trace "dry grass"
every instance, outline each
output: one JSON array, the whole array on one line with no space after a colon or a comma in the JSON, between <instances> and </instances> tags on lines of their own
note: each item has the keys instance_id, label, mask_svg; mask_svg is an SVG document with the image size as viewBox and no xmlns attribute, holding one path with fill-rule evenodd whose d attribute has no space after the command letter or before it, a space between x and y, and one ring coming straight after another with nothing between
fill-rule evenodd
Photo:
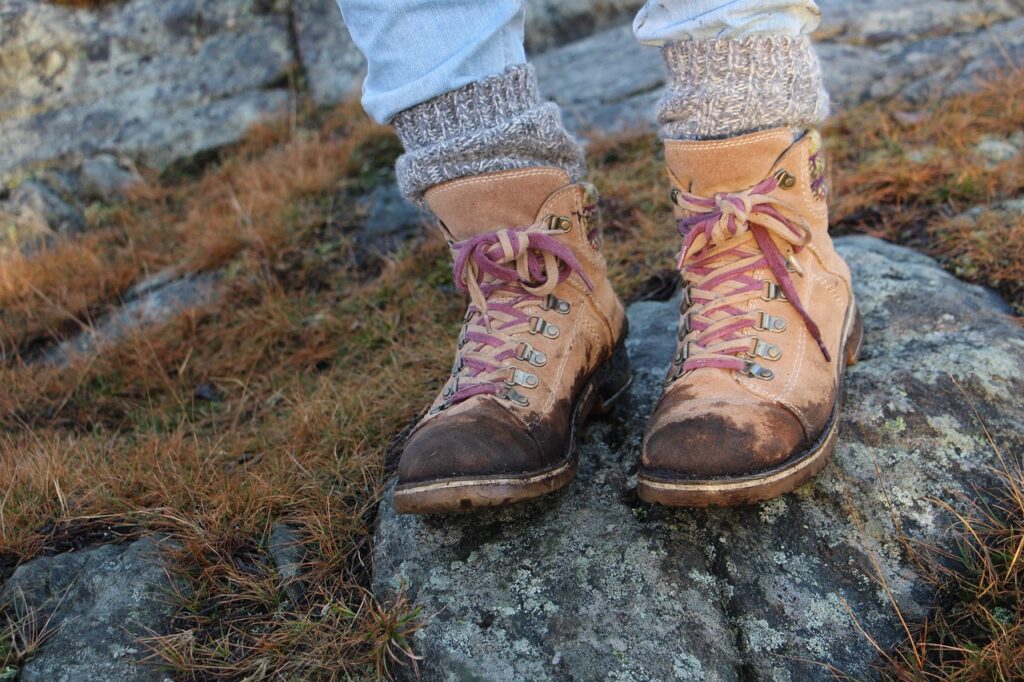
<instances>
[{"instance_id":1,"label":"dry grass","mask_svg":"<svg viewBox=\"0 0 1024 682\"><path fill-rule=\"evenodd\" d=\"M952 530L951 549L909 542L904 537L904 546L920 572L936 589L938 605L924 622L913 625L907 639L893 651L880 651L886 676L898 680L1024 680L1024 490L1024 470L1018 457L1006 457L974 410L980 425L1000 464L993 472L998 482L996 490L976 490L974 496L953 501L935 500L935 504L945 507L957 520ZM961 389L964 400L971 405L970 395Z\"/></svg>"},{"instance_id":2,"label":"dry grass","mask_svg":"<svg viewBox=\"0 0 1024 682\"><path fill-rule=\"evenodd\" d=\"M891 104L870 104L837 119L828 129L834 179L832 221L836 232L863 232L916 247L939 257L963 278L992 286L1004 294L1020 313L1024 308L1024 213L986 211L981 220L962 215L973 207L987 208L1024 193L1024 166L1019 155L998 163L987 159L978 147L986 139L1003 141L1024 135L1024 78L1017 72L994 81L974 93L931 104L911 111Z\"/></svg>"},{"instance_id":3,"label":"dry grass","mask_svg":"<svg viewBox=\"0 0 1024 682\"><path fill-rule=\"evenodd\" d=\"M426 406L446 371L463 304L451 286L447 253L439 238L413 237L391 255L370 255L360 248L353 197L380 180L398 152L394 137L347 106L321 122L308 115L261 128L199 176L162 182L155 177L123 207L96 212L88 237L54 246L46 258L9 259L0 272L0 387L0 567L97 539L161 530L175 536L181 547L175 562L192 591L183 591L174 631L148 640L156 657L184 678L384 676L408 656L409 639L421 616L403 600L382 605L368 591L370 530L383 482L386 444ZM949 218L976 204L986 206L1021 191L1021 167L1008 164L987 168L973 150L983 135L1006 135L1024 125L1024 85L1010 78L988 92L927 108L913 124L899 124L890 109L869 106L839 118L827 134L836 154L834 219L841 231L867 230L929 250L976 280L997 285L1020 305L1021 227L987 214L976 226ZM677 246L654 136L634 134L594 142L594 182L604 191L607 246L617 287L630 298L670 288L674 278L661 276ZM223 297L67 368L25 367L18 354L46 345L96 318L147 273L170 267L184 273L215 269L223 273ZM296 526L305 543L305 596L296 604L287 599L267 552L270 529L282 520Z\"/></svg>"},{"instance_id":4,"label":"dry grass","mask_svg":"<svg viewBox=\"0 0 1024 682\"><path fill-rule=\"evenodd\" d=\"M111 304L111 298L147 272L169 266L185 271L219 267L226 274L223 298L95 357L62 369L6 364L0 371L0 549L20 560L61 547L57 540L84 518L112 514L104 523L167 531L183 544L177 565L198 591L184 601L177 634L152 640L162 658L184 676L232 676L296 669L327 677L392 667L415 624L405 603L379 604L368 595L368 534L381 484L384 449L391 435L415 415L447 360L447 347L424 348L420 338L447 338L460 313L456 297L438 307L436 288L446 269L444 246L438 240L415 244L416 257L356 258L348 216L352 194L393 161L395 146L389 133L344 109L316 130L291 132L287 126L258 130L216 168L179 186L144 190L132 203L97 226L75 259L70 245L56 247L61 259L48 267L24 260L5 270L0 333L9 349L43 342ZM270 527L282 518L299 527L310 555L305 603L286 604L265 549ZM196 399L195 388L206 383L216 386L216 400Z\"/></svg>"}]
</instances>

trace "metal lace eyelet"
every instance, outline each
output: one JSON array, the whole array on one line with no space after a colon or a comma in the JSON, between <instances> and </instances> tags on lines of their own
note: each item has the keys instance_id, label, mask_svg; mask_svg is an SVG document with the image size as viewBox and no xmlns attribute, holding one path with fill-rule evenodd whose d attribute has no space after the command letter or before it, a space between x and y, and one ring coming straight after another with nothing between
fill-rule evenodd
<instances>
[{"instance_id":1,"label":"metal lace eyelet","mask_svg":"<svg viewBox=\"0 0 1024 682\"><path fill-rule=\"evenodd\" d=\"M682 341L692 330L691 316L688 314L683 314L680 320L678 333L677 337L679 341Z\"/></svg>"},{"instance_id":2,"label":"metal lace eyelet","mask_svg":"<svg viewBox=\"0 0 1024 682\"><path fill-rule=\"evenodd\" d=\"M447 409L451 406L449 402L443 402L431 408L427 413L431 415L439 413Z\"/></svg>"},{"instance_id":3,"label":"metal lace eyelet","mask_svg":"<svg viewBox=\"0 0 1024 682\"><path fill-rule=\"evenodd\" d=\"M683 364L679 364L673 366L664 381L664 385L667 386L679 379L679 378L685 374Z\"/></svg>"},{"instance_id":4,"label":"metal lace eyelet","mask_svg":"<svg viewBox=\"0 0 1024 682\"><path fill-rule=\"evenodd\" d=\"M559 299L550 293L541 305L542 310L553 310L562 315L567 315L571 310L570 302Z\"/></svg>"},{"instance_id":5,"label":"metal lace eyelet","mask_svg":"<svg viewBox=\"0 0 1024 682\"><path fill-rule=\"evenodd\" d=\"M552 339L558 338L559 334L559 330L557 326L548 322L537 316L533 316L530 320L530 334L541 334L547 338Z\"/></svg>"},{"instance_id":6,"label":"metal lace eyelet","mask_svg":"<svg viewBox=\"0 0 1024 682\"><path fill-rule=\"evenodd\" d=\"M784 352L779 346L764 341L756 337L753 337L755 344L754 348L751 354L754 357L761 357L773 361L780 360Z\"/></svg>"},{"instance_id":7,"label":"metal lace eyelet","mask_svg":"<svg viewBox=\"0 0 1024 682\"><path fill-rule=\"evenodd\" d=\"M678 200L680 192L678 188L672 188L669 196L670 200L673 204L678 205Z\"/></svg>"},{"instance_id":8,"label":"metal lace eyelet","mask_svg":"<svg viewBox=\"0 0 1024 682\"><path fill-rule=\"evenodd\" d=\"M765 292L761 295L762 300L768 301L777 300L787 302L789 299L779 286L775 283L767 280L763 282L765 285Z\"/></svg>"},{"instance_id":9,"label":"metal lace eyelet","mask_svg":"<svg viewBox=\"0 0 1024 682\"><path fill-rule=\"evenodd\" d=\"M787 327L787 323L783 318L773 316L765 312L760 311L758 322L755 323L754 328L759 331L769 331L779 333L785 331Z\"/></svg>"},{"instance_id":10,"label":"metal lace eyelet","mask_svg":"<svg viewBox=\"0 0 1024 682\"><path fill-rule=\"evenodd\" d=\"M682 296L679 310L681 314L686 312L686 311L692 304L692 297L690 285L684 285L682 288Z\"/></svg>"},{"instance_id":11,"label":"metal lace eyelet","mask_svg":"<svg viewBox=\"0 0 1024 682\"><path fill-rule=\"evenodd\" d=\"M539 380L537 376L513 367L509 369L509 375L504 382L509 387L517 386L522 386L526 388L536 388L539 384Z\"/></svg>"},{"instance_id":12,"label":"metal lace eyelet","mask_svg":"<svg viewBox=\"0 0 1024 682\"><path fill-rule=\"evenodd\" d=\"M525 361L536 367L543 367L547 362L547 358L545 353L536 350L528 343L522 342L517 347L515 358L518 360Z\"/></svg>"},{"instance_id":13,"label":"metal lace eyelet","mask_svg":"<svg viewBox=\"0 0 1024 682\"><path fill-rule=\"evenodd\" d=\"M775 175L779 186L783 189L790 189L796 185L796 177L791 173L784 169L780 169Z\"/></svg>"},{"instance_id":14,"label":"metal lace eyelet","mask_svg":"<svg viewBox=\"0 0 1024 682\"><path fill-rule=\"evenodd\" d=\"M445 387L442 393L442 397L446 400L452 397L458 390L459 381L459 377L455 376Z\"/></svg>"},{"instance_id":15,"label":"metal lace eyelet","mask_svg":"<svg viewBox=\"0 0 1024 682\"><path fill-rule=\"evenodd\" d=\"M510 387L499 396L522 407L527 407L530 403L529 399L524 396L514 389Z\"/></svg>"},{"instance_id":16,"label":"metal lace eyelet","mask_svg":"<svg viewBox=\"0 0 1024 682\"><path fill-rule=\"evenodd\" d=\"M794 256L790 256L785 259L785 263L787 271L792 274L796 274L802 276L802 271L794 264L793 260Z\"/></svg>"},{"instance_id":17,"label":"metal lace eyelet","mask_svg":"<svg viewBox=\"0 0 1024 682\"><path fill-rule=\"evenodd\" d=\"M456 359L451 372L452 377L457 376L463 367L463 360L461 354L456 355Z\"/></svg>"},{"instance_id":18,"label":"metal lace eyelet","mask_svg":"<svg viewBox=\"0 0 1024 682\"><path fill-rule=\"evenodd\" d=\"M744 374L759 379L769 381L775 377L774 372L754 362L746 362L742 373Z\"/></svg>"},{"instance_id":19,"label":"metal lace eyelet","mask_svg":"<svg viewBox=\"0 0 1024 682\"><path fill-rule=\"evenodd\" d=\"M566 216L551 216L548 220L548 226L550 230L566 233L570 232L572 228L572 222L570 218Z\"/></svg>"},{"instance_id":20,"label":"metal lace eyelet","mask_svg":"<svg viewBox=\"0 0 1024 682\"><path fill-rule=\"evenodd\" d=\"M468 338L468 332L466 328L463 328L457 340L457 348L462 349L467 342Z\"/></svg>"},{"instance_id":21,"label":"metal lace eyelet","mask_svg":"<svg viewBox=\"0 0 1024 682\"><path fill-rule=\"evenodd\" d=\"M673 364L681 366L689 358L690 354L690 343L688 342L683 344L673 360Z\"/></svg>"}]
</instances>

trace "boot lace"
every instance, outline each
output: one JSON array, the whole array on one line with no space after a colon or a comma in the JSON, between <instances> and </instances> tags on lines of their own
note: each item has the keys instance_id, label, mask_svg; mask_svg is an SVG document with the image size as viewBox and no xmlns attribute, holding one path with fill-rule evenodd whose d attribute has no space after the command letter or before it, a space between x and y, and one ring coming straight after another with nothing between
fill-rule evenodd
<instances>
[{"instance_id":1,"label":"boot lace","mask_svg":"<svg viewBox=\"0 0 1024 682\"><path fill-rule=\"evenodd\" d=\"M471 300L466 316L452 375L442 394L444 401L434 411L445 409L477 395L493 394L526 407L530 402L515 387L535 388L540 382L536 376L507 363L515 359L538 367L546 364L546 356L525 342L517 343L513 337L521 332L557 339L558 327L540 317L527 314L522 308L540 302L542 308L565 315L569 312L569 304L554 297L552 292L575 272L590 290L593 286L572 250L559 239L571 223L564 217L552 217L529 226L504 229L479 235L455 244L454 282L459 289L468 293Z\"/></svg>"},{"instance_id":2,"label":"boot lace","mask_svg":"<svg viewBox=\"0 0 1024 682\"><path fill-rule=\"evenodd\" d=\"M804 274L795 260L787 260L779 246L779 242L791 245L795 254L811 241L811 229L802 221L792 217L787 204L771 194L779 185L779 173L742 192L717 194L711 199L674 189L672 200L689 214L677 223L684 240L677 264L686 283L683 306L688 306L680 324L681 347L668 381L699 368L722 368L769 380L774 377L774 373L757 362L758 357L776 361L782 354L781 348L758 337L742 334L748 330L783 332L787 326L785 320L748 307L749 301L756 299L788 301L802 319L827 361L831 359L818 327L799 300L789 269ZM775 282L755 278L752 272L766 267L774 276Z\"/></svg>"}]
</instances>

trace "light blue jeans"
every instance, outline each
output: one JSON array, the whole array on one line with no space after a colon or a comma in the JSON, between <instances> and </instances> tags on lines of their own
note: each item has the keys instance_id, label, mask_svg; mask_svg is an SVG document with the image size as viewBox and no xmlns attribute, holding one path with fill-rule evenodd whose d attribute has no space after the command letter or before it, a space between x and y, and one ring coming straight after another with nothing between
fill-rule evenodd
<instances>
[{"instance_id":1,"label":"light blue jeans","mask_svg":"<svg viewBox=\"0 0 1024 682\"><path fill-rule=\"evenodd\" d=\"M337 0L353 40L368 60L368 69L362 92L362 105L375 120L384 124L399 112L444 93L501 72L511 65L525 63L524 38L525 0ZM813 0L649 0L640 10L633 25L635 36L644 44L661 45L665 42L770 33L793 36L812 32L820 21L820 11Z\"/></svg>"}]
</instances>

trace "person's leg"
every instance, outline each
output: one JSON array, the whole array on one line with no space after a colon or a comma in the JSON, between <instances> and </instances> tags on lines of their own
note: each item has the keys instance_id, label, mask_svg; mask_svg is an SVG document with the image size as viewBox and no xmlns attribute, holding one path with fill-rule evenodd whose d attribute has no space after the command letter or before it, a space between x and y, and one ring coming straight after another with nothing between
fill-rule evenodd
<instances>
[{"instance_id":1,"label":"person's leg","mask_svg":"<svg viewBox=\"0 0 1024 682\"><path fill-rule=\"evenodd\" d=\"M400 188L410 200L419 201L431 186L474 174L535 166L562 168L576 181L584 174L583 150L562 126L559 108L540 99L533 67L527 65L523 46L524 0L444 0L337 0L354 41L369 61L362 99L365 110L380 123L392 123L406 151L396 166Z\"/></svg>"},{"instance_id":2,"label":"person's leg","mask_svg":"<svg viewBox=\"0 0 1024 682\"><path fill-rule=\"evenodd\" d=\"M451 374L429 410L411 434L400 458L394 504L398 511L419 513L455 511L506 504L554 491L570 482L576 468L573 438L581 418L618 396L631 379L624 351L625 314L608 280L594 216L595 194L579 181L583 173L583 151L563 127L558 106L540 101L533 69L523 62L523 1L339 0L349 29L369 63L363 103L376 119L393 124L406 150L396 167L405 196L426 204L439 220L455 257L455 284L471 296Z\"/></svg>"},{"instance_id":3,"label":"person's leg","mask_svg":"<svg viewBox=\"0 0 1024 682\"><path fill-rule=\"evenodd\" d=\"M647 425L638 480L639 496L650 502L688 506L727 505L757 502L794 489L820 470L834 447L844 368L859 352L861 334L847 266L835 251L828 232L824 163L818 134L811 128L827 115L828 99L821 85L820 65L806 34L817 26L818 8L808 0L650 1L634 25L639 39L662 46L669 81L658 111L676 218L684 241L678 261L685 285L676 355L665 382L664 394Z\"/></svg>"},{"instance_id":4,"label":"person's leg","mask_svg":"<svg viewBox=\"0 0 1024 682\"><path fill-rule=\"evenodd\" d=\"M801 129L821 123L828 114L829 99L822 85L820 65L808 36L820 24L820 11L812 0L660 0L646 3L634 20L634 33L642 43L661 47L668 74L666 92L658 106L657 117L664 139L709 139L786 126Z\"/></svg>"}]
</instances>

